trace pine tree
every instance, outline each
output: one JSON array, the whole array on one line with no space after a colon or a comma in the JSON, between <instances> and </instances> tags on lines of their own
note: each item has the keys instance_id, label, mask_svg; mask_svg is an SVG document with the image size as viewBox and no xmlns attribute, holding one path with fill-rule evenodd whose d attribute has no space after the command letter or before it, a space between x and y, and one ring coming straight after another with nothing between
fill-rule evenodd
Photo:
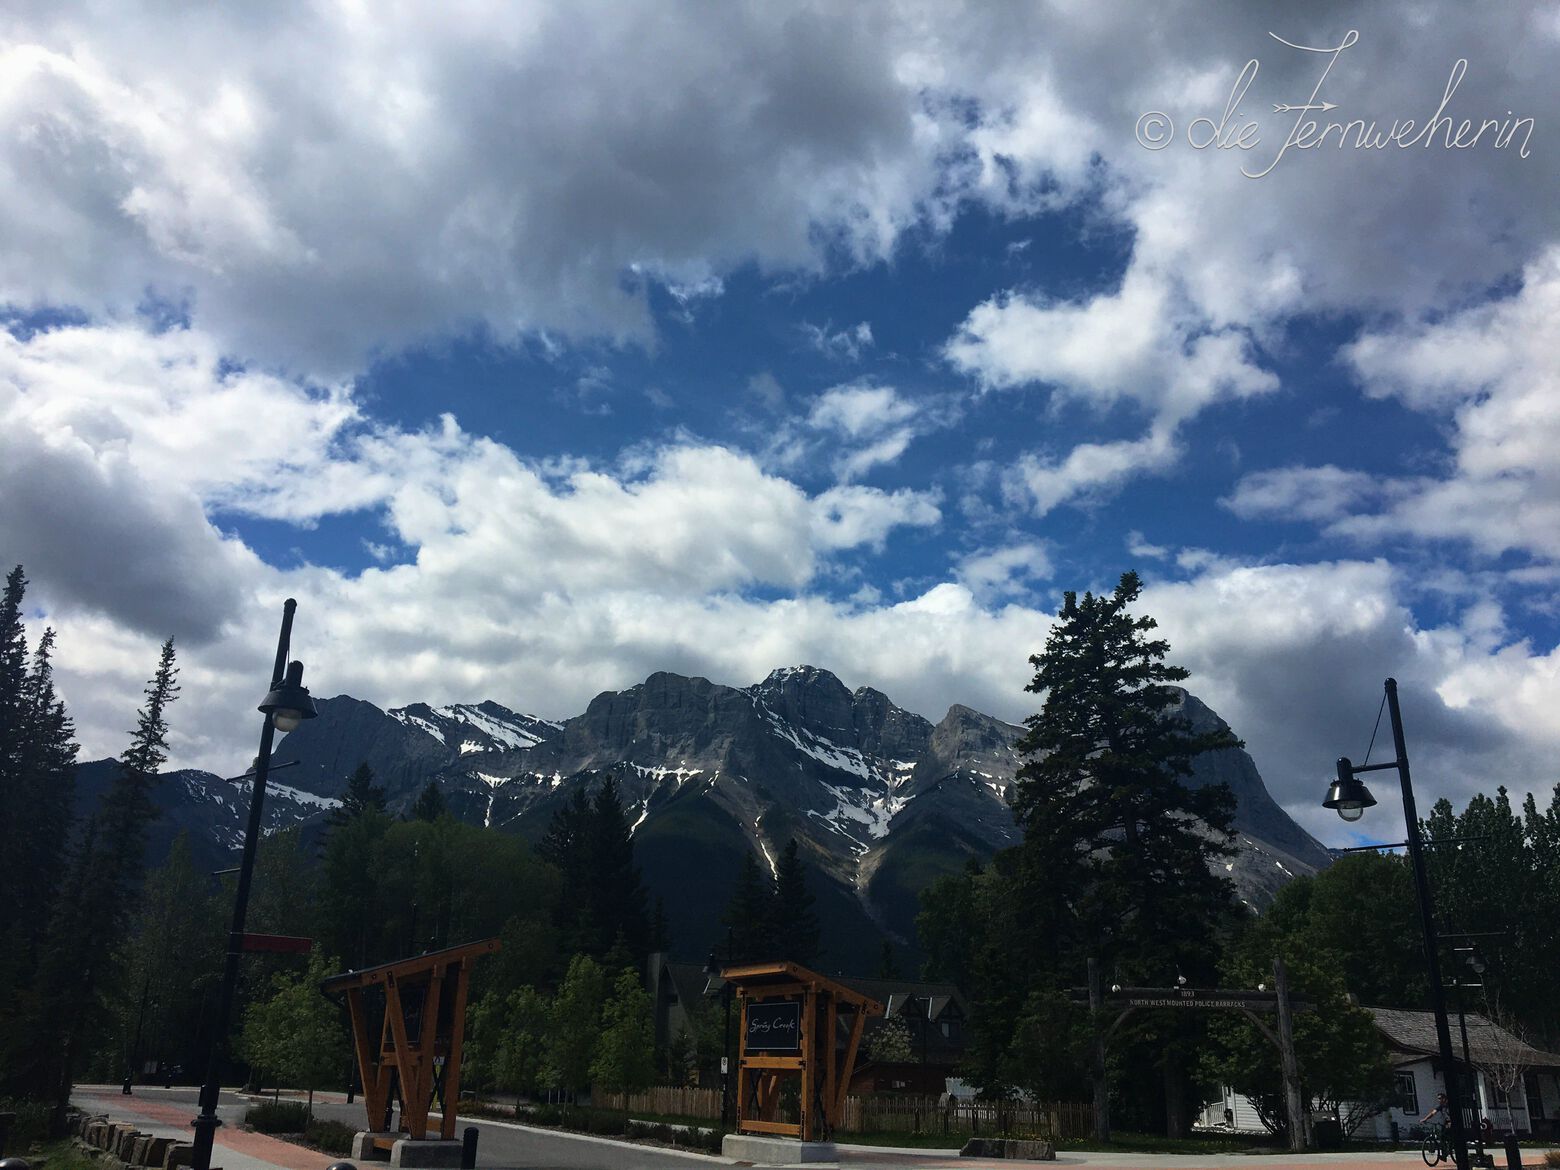
<instances>
[{"instance_id":1,"label":"pine tree","mask_svg":"<svg viewBox=\"0 0 1560 1170\"><path fill-rule=\"evenodd\" d=\"M634 859L632 828L621 801L614 778L608 775L592 801L591 836L593 918L601 926L601 941L610 948L621 936L636 964L641 966L649 951L650 924L647 909L647 895L642 883L641 873Z\"/></svg>"},{"instance_id":2,"label":"pine tree","mask_svg":"<svg viewBox=\"0 0 1560 1170\"><path fill-rule=\"evenodd\" d=\"M771 919L778 956L808 967L816 961L821 941L821 929L814 908L816 899L808 889L796 839L791 839L783 851L777 869Z\"/></svg>"},{"instance_id":3,"label":"pine tree","mask_svg":"<svg viewBox=\"0 0 1560 1170\"><path fill-rule=\"evenodd\" d=\"M1225 784L1194 789L1186 783L1196 756L1242 745L1227 729L1198 733L1176 712L1184 693L1170 684L1187 678L1187 670L1164 663L1169 643L1148 636L1158 623L1127 611L1142 589L1138 577L1128 572L1110 597L1068 593L1044 650L1030 659L1037 672L1026 690L1046 695L1042 712L1026 720L1029 730L1017 746L1026 759L1017 776L1012 806L1025 832L1024 848L1034 871L1053 894L1074 901L1082 936L1077 941L1121 966L1158 978L1168 969L1212 975L1214 925L1229 909L1231 884L1211 872L1210 862L1227 855L1235 801Z\"/></svg>"},{"instance_id":4,"label":"pine tree","mask_svg":"<svg viewBox=\"0 0 1560 1170\"><path fill-rule=\"evenodd\" d=\"M436 781L430 780L420 794L410 810L409 819L433 823L447 812L447 804L443 793Z\"/></svg>"},{"instance_id":5,"label":"pine tree","mask_svg":"<svg viewBox=\"0 0 1560 1170\"><path fill-rule=\"evenodd\" d=\"M772 960L778 958L772 914L774 905L774 887L769 875L760 868L754 855L750 852L745 854L733 892L722 915L721 923L729 929L731 955L735 962L741 963Z\"/></svg>"},{"instance_id":6,"label":"pine tree","mask_svg":"<svg viewBox=\"0 0 1560 1170\"><path fill-rule=\"evenodd\" d=\"M328 815L327 824L332 830L360 815L370 807L384 813L387 806L385 787L375 785L375 774L367 761L362 761L349 777L341 799L341 804Z\"/></svg>"},{"instance_id":7,"label":"pine tree","mask_svg":"<svg viewBox=\"0 0 1560 1170\"><path fill-rule=\"evenodd\" d=\"M167 756L167 709L178 693L173 638L163 643L156 672L145 689L146 700L115 778L91 820L73 864L74 870L51 926L40 965L40 984L48 998L49 1023L63 1042L45 1052L41 1092L66 1101L82 1040L95 1023L103 992L116 970L111 960L118 952L144 876L144 852L148 826L156 811L150 796Z\"/></svg>"}]
</instances>

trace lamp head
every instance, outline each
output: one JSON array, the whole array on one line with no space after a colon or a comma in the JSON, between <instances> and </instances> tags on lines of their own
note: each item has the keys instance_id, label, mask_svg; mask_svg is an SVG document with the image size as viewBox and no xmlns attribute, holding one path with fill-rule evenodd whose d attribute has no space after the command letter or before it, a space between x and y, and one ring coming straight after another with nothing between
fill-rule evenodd
<instances>
[{"instance_id":1,"label":"lamp head","mask_svg":"<svg viewBox=\"0 0 1560 1170\"><path fill-rule=\"evenodd\" d=\"M1355 776L1352 762L1345 756L1336 761L1336 778L1329 790L1323 806L1337 811L1341 818L1351 822L1360 819L1365 809L1377 803L1365 784Z\"/></svg>"},{"instance_id":2,"label":"lamp head","mask_svg":"<svg viewBox=\"0 0 1560 1170\"><path fill-rule=\"evenodd\" d=\"M317 717L317 711L308 691L301 683L304 666L301 662L295 661L288 664L285 678L276 683L257 709L271 717L273 724L277 730L285 733L297 728L303 720Z\"/></svg>"}]
</instances>

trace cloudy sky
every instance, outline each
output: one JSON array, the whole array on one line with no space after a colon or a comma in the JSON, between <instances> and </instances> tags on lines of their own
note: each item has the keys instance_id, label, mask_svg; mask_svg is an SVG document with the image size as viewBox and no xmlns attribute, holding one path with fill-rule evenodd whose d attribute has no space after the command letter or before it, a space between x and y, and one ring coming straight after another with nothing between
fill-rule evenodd
<instances>
[{"instance_id":1,"label":"cloudy sky","mask_svg":"<svg viewBox=\"0 0 1560 1170\"><path fill-rule=\"evenodd\" d=\"M13 3L0 28L0 561L26 565L32 622L58 627L60 677L88 757L121 749L160 638L177 637L184 690L173 717L175 762L230 773L252 756L282 598L299 599L294 648L315 691L393 704L482 700L556 718L662 668L746 686L780 665L814 663L936 720L956 701L1016 720L1036 709L1023 689L1063 590L1106 589L1133 567L1192 687L1242 734L1275 795L1309 828L1342 842L1341 823L1316 807L1335 755L1365 756L1386 675L1399 678L1419 798L1549 790L1560 776L1560 211L1560 10L1552 3L887 3L336 3L289 4Z\"/></svg>"}]
</instances>

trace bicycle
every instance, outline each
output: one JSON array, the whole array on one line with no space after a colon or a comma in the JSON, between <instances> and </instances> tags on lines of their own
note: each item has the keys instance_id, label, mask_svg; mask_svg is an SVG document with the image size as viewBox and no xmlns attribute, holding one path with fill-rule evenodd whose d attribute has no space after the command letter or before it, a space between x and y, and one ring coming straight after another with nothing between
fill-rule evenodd
<instances>
[{"instance_id":1,"label":"bicycle","mask_svg":"<svg viewBox=\"0 0 1560 1170\"><path fill-rule=\"evenodd\" d=\"M1421 1156L1427 1167L1433 1167L1443 1160L1450 1160L1452 1156L1444 1127L1438 1126L1425 1133L1421 1145Z\"/></svg>"}]
</instances>

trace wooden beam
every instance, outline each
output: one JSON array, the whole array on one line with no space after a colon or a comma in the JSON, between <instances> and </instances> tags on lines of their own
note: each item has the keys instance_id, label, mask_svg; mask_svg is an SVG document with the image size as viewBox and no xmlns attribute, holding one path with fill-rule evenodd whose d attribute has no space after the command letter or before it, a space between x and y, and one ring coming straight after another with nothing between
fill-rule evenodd
<instances>
[{"instance_id":1,"label":"wooden beam","mask_svg":"<svg viewBox=\"0 0 1560 1170\"><path fill-rule=\"evenodd\" d=\"M795 1136L800 1136L801 1126L793 1123L770 1121L752 1121L744 1123L743 1128L748 1131L763 1133L771 1133Z\"/></svg>"},{"instance_id":2,"label":"wooden beam","mask_svg":"<svg viewBox=\"0 0 1560 1170\"><path fill-rule=\"evenodd\" d=\"M816 1081L813 1056L816 1045L816 1012L817 990L809 989L803 996L802 1021L803 1065L801 1073L801 1087L799 1120L804 1141L815 1140L816 1126L816 1112L813 1100Z\"/></svg>"},{"instance_id":3,"label":"wooden beam","mask_svg":"<svg viewBox=\"0 0 1560 1170\"><path fill-rule=\"evenodd\" d=\"M853 1073L855 1060L867 1015L866 1010L858 1010L855 1015L837 1086L834 1109L837 1116L843 1116L845 1101L848 1092L850 1079Z\"/></svg>"},{"instance_id":4,"label":"wooden beam","mask_svg":"<svg viewBox=\"0 0 1560 1170\"><path fill-rule=\"evenodd\" d=\"M837 1030L837 1001L835 996L828 995L820 1056L824 1067L824 1083L822 1095L825 1110L824 1125L824 1140L838 1124L837 1112L834 1105L837 1089L838 1071L835 1050L835 1038Z\"/></svg>"},{"instance_id":5,"label":"wooden beam","mask_svg":"<svg viewBox=\"0 0 1560 1170\"><path fill-rule=\"evenodd\" d=\"M352 986L366 986L385 983L393 976L408 984L417 982L417 976L462 958L497 952L501 947L499 938L493 937L359 970L345 972L321 981L321 989L327 993L335 993Z\"/></svg>"},{"instance_id":6,"label":"wooden beam","mask_svg":"<svg viewBox=\"0 0 1560 1170\"><path fill-rule=\"evenodd\" d=\"M418 1078L416 1074L416 1055L412 1050L406 1034L404 1011L397 980L392 974L385 982L387 1019L394 1043L394 1049L391 1059L400 1076L402 1092L402 1125L415 1141L424 1138L426 1131L426 1108L418 1110Z\"/></svg>"},{"instance_id":7,"label":"wooden beam","mask_svg":"<svg viewBox=\"0 0 1560 1170\"><path fill-rule=\"evenodd\" d=\"M456 981L449 1049L446 1059L441 1134L445 1140L455 1140L460 1086L464 1023L472 958L464 957L456 965Z\"/></svg>"},{"instance_id":8,"label":"wooden beam","mask_svg":"<svg viewBox=\"0 0 1560 1170\"><path fill-rule=\"evenodd\" d=\"M368 1025L363 1003L361 988L352 988L345 994L353 1033L354 1049L363 1088L365 1106L369 1120L368 1131L374 1131L382 1124L384 1113L384 1102L377 1076L377 1063L372 1057L368 1033Z\"/></svg>"}]
</instances>

